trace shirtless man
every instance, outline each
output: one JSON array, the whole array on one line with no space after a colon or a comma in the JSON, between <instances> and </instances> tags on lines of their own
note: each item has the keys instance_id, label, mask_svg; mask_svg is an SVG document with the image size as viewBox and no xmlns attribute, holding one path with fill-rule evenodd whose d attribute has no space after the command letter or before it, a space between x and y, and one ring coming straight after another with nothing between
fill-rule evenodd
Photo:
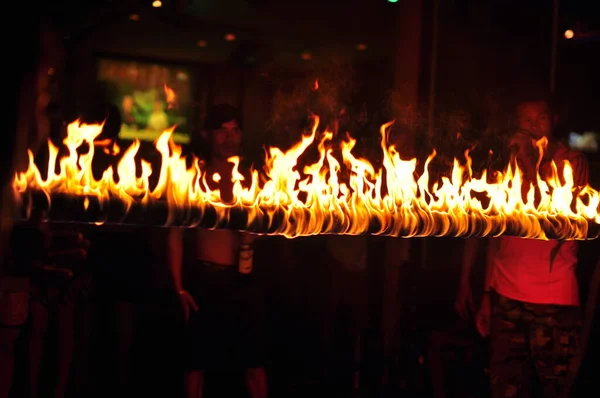
<instances>
[{"instance_id":1,"label":"shirtless man","mask_svg":"<svg viewBox=\"0 0 600 398\"><path fill-rule=\"evenodd\" d=\"M241 250L251 247L253 236L230 230L217 230L197 229L195 243L195 263L190 271L194 276L186 285L182 281L182 271L183 249L181 228L172 228L169 233L168 246L169 262L174 284L184 312L188 331L187 351L189 355L186 365L185 386L187 398L203 397L204 371L208 369L221 369L233 366L245 368L246 385L252 398L265 398L267 394L267 385L261 346L264 303L261 302L259 292L255 285L253 275L238 267ZM231 200L232 185L231 180L232 165L227 159L240 153L242 134L238 123L239 115L237 109L228 105L216 105L208 117L203 135L208 148L207 168L208 176L218 172L222 179L217 183L224 201ZM233 353L236 359L230 358Z\"/></svg>"}]
</instances>

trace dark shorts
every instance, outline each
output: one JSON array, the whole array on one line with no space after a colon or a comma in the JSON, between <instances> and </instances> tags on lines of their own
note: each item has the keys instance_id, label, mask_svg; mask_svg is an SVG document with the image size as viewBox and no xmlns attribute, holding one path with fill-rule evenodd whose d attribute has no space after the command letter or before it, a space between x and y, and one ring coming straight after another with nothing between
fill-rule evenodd
<instances>
[{"instance_id":1,"label":"dark shorts","mask_svg":"<svg viewBox=\"0 0 600 398\"><path fill-rule=\"evenodd\" d=\"M579 354L579 339L581 324L580 308L575 306L526 303L495 294L495 302L491 322L491 360L490 369L492 398L519 397L530 397L531 381L537 379L540 383L541 395L545 397L559 397L564 393L576 359Z\"/></svg>"},{"instance_id":2,"label":"dark shorts","mask_svg":"<svg viewBox=\"0 0 600 398\"><path fill-rule=\"evenodd\" d=\"M186 288L191 293L199 307L199 311L193 313L186 328L186 369L191 370L221 369L230 368L256 368L263 367L265 363L265 306L262 288L253 274L247 275L239 274L236 266L222 267L199 261L190 271L190 276L186 278Z\"/></svg>"},{"instance_id":3,"label":"dark shorts","mask_svg":"<svg viewBox=\"0 0 600 398\"><path fill-rule=\"evenodd\" d=\"M47 278L40 277L32 279L31 294L31 300L41 304L47 308L56 307L65 304L84 304L89 300L92 293L92 281L90 273L82 273L68 280L58 281Z\"/></svg>"}]
</instances>

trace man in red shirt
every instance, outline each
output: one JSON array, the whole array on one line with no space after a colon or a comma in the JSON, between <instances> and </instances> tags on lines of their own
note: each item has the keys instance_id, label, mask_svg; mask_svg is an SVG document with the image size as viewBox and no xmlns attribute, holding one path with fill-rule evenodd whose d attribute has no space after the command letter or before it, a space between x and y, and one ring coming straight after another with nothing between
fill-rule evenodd
<instances>
[{"instance_id":1,"label":"man in red shirt","mask_svg":"<svg viewBox=\"0 0 600 398\"><path fill-rule=\"evenodd\" d=\"M489 241L488 249L485 291L476 319L477 328L482 336L491 335L491 360L490 369L492 397L520 397L528 394L531 372L538 377L544 397L554 397L562 394L577 351L580 323L579 293L575 270L577 263L577 241L537 240L503 236ZM538 153L535 145L536 141L544 137L549 138L548 146L540 164L540 174L543 178L551 169L551 161L555 162L561 177L565 159L572 165L575 187L587 184L588 168L585 157L572 151L563 144L552 139L553 116L549 102L545 100L522 101L517 108L517 121L519 132L510 138L511 150L523 172L525 183L534 182ZM471 251L476 250L479 240L469 240L465 250ZM468 272L470 267L466 264L462 272Z\"/></svg>"}]
</instances>

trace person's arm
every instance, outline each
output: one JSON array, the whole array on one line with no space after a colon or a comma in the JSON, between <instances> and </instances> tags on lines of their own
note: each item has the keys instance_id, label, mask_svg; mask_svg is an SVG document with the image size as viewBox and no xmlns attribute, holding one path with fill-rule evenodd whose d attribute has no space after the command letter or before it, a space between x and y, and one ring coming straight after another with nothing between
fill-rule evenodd
<instances>
[{"instance_id":1,"label":"person's arm","mask_svg":"<svg viewBox=\"0 0 600 398\"><path fill-rule=\"evenodd\" d=\"M481 304L476 317L476 327L481 336L485 337L489 335L490 331L491 317L492 310L491 289L493 284L494 272L494 265L492 258L495 254L496 246L498 243L496 238L491 238L487 247L486 264L486 268L484 286L484 292L482 296Z\"/></svg>"},{"instance_id":2,"label":"person's arm","mask_svg":"<svg viewBox=\"0 0 600 398\"><path fill-rule=\"evenodd\" d=\"M478 253L480 249L481 243L481 239L474 238L472 239L467 239L465 245L462 258L460 284L460 286L470 286L470 277L472 268Z\"/></svg>"},{"instance_id":3,"label":"person's arm","mask_svg":"<svg viewBox=\"0 0 600 398\"><path fill-rule=\"evenodd\" d=\"M474 309L473 297L470 280L472 268L481 246L481 239L474 238L466 240L463 252L460 277L457 296L455 304L455 309L461 318L468 320L473 313Z\"/></svg>"},{"instance_id":4,"label":"person's arm","mask_svg":"<svg viewBox=\"0 0 600 398\"><path fill-rule=\"evenodd\" d=\"M488 295L491 291L491 286L493 285L494 271L494 267L493 263L492 258L496 249L498 242L497 238L490 238L486 252L486 267L484 285L484 295Z\"/></svg>"},{"instance_id":5,"label":"person's arm","mask_svg":"<svg viewBox=\"0 0 600 398\"><path fill-rule=\"evenodd\" d=\"M588 184L589 180L589 166L588 161L584 155L580 153L576 153L570 160L571 165L573 173L573 180L576 187L582 187Z\"/></svg>"},{"instance_id":6,"label":"person's arm","mask_svg":"<svg viewBox=\"0 0 600 398\"><path fill-rule=\"evenodd\" d=\"M537 170L538 153L530 135L522 131L518 131L510 137L508 143L510 151L512 157L514 157L526 180L535 181Z\"/></svg>"},{"instance_id":7,"label":"person's arm","mask_svg":"<svg viewBox=\"0 0 600 398\"><path fill-rule=\"evenodd\" d=\"M171 228L169 231L167 241L167 261L168 261L171 274L173 286L176 291L183 310L185 322L188 322L192 310L197 311L198 307L193 297L184 289L182 277L183 249L183 232L182 228Z\"/></svg>"}]
</instances>

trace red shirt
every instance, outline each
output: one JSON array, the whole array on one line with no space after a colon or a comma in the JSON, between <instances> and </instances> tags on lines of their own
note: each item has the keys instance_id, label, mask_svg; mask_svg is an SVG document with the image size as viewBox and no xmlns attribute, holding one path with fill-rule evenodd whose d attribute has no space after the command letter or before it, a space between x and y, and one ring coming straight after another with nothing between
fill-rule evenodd
<instances>
[{"instance_id":1,"label":"red shirt","mask_svg":"<svg viewBox=\"0 0 600 398\"><path fill-rule=\"evenodd\" d=\"M577 261L577 241L560 241L552 240L546 241L506 236L502 236L492 241L490 261L492 266L490 286L500 294L509 298L530 303L569 305L579 305L578 285L575 273ZM573 169L573 174L575 185L586 185L588 176L588 167L585 157L559 143L553 157L561 177L564 164L564 160L569 160ZM549 171L549 162L540 166L542 177Z\"/></svg>"}]
</instances>

